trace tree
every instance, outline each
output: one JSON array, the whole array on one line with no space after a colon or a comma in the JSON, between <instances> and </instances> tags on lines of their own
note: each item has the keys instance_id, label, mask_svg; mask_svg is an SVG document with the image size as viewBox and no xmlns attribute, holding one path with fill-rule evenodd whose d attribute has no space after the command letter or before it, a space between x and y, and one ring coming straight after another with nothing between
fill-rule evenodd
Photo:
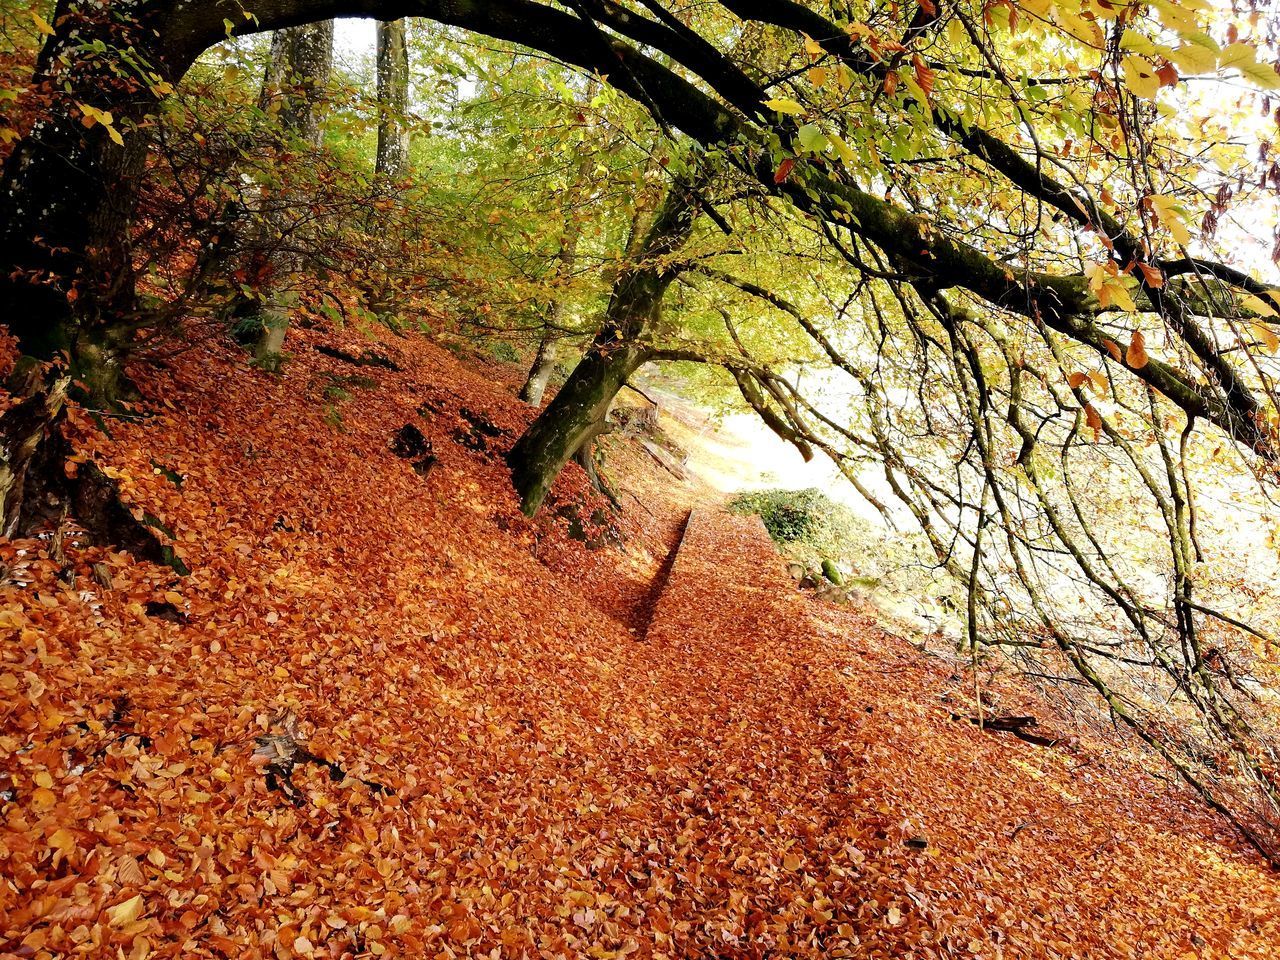
<instances>
[{"instance_id":1,"label":"tree","mask_svg":"<svg viewBox=\"0 0 1280 960\"><path fill-rule=\"evenodd\" d=\"M590 464L591 445L606 428L606 418L614 399L629 377L653 356L653 344L645 340L660 323L663 298L678 272L670 259L691 235L699 208L698 195L703 177L696 173L674 179L644 238L635 262L625 267L616 279L600 331L556 396L517 442L508 455L514 483L526 514L536 513L558 473L570 459L580 455Z\"/></svg>"},{"instance_id":2,"label":"tree","mask_svg":"<svg viewBox=\"0 0 1280 960\"><path fill-rule=\"evenodd\" d=\"M263 85L262 101L265 108L277 107L281 130L286 150L293 139L314 149L319 146L321 134L321 95L330 82L333 56L334 22L330 20L280 29L273 34L268 65ZM268 366L278 365L289 323L290 302L289 289L290 281L300 268L300 258L279 242L272 251L265 273L270 278L266 287L258 292L259 310L254 324L258 329L254 350L257 361ZM287 187L265 200L264 225L275 235L282 236L289 228L287 214L291 201Z\"/></svg>"},{"instance_id":3,"label":"tree","mask_svg":"<svg viewBox=\"0 0 1280 960\"><path fill-rule=\"evenodd\" d=\"M140 23L70 1L65 7L41 57L43 83L53 68L62 92L50 112L51 137L22 139L5 168L3 250L27 280L5 281L14 296L49 309L29 313L49 317L18 332L25 345L49 355L51 343L85 339L95 324L73 324L63 288L71 277L94 278L92 296L77 298L76 315L94 314L129 285L125 259L131 178L122 175L129 150L112 143L111 131L137 127L166 88L134 80L125 94L102 82L102 72L117 69L72 43L71 34L101 36L111 47L127 38L166 83L181 76L197 55L225 35L226 26L210 12L168 2L150 7ZM772 110L762 88L692 29L663 18L649 19L606 4L588 4L591 21L523 0L461 8L429 1L388 3L378 10L420 15L535 46L572 63L610 74L617 86L705 145L759 142L758 117L776 116L765 128L784 147L800 130L790 109ZM827 171L825 162L804 162L791 178L776 177L777 164L757 147L737 159L806 211L875 243L900 267L934 288L960 287L993 304L1036 317L1075 340L1106 351L1093 320L1103 310L1086 277L1026 271L1020 277L969 244L932 234L925 223ZM1142 292L1204 364L1217 374L1222 387L1193 383L1163 363L1148 364L1137 375L1184 406L1252 445L1270 448L1255 419L1261 405L1174 298L1147 283ZM979 126L958 124L939 112L932 115L939 129L1013 183L1067 217L1108 232L1119 260L1136 261L1136 241L1094 203L1083 201ZM798 2L771 4L734 0L723 7L745 20L821 37L817 49L857 76L883 77L887 70L837 26ZM235 29L246 32L368 9L334 0L278 2ZM1188 261L1159 268L1170 278L1195 271L1259 294L1266 288L1221 265ZM722 100L715 99L628 43L650 45L697 74ZM114 106L113 123L83 135L81 103L101 112ZM48 230L38 238L28 211L49 208ZM83 160L71 182L63 182L61 154ZM92 235L79 212L87 206L104 210ZM53 283L32 283L33 274L49 276ZM604 27L620 38L604 42ZM908 40L924 31L913 24Z\"/></svg>"},{"instance_id":4,"label":"tree","mask_svg":"<svg viewBox=\"0 0 1280 960\"><path fill-rule=\"evenodd\" d=\"M519 393L519 399L534 406L540 406L547 386L557 361L557 346L562 336L565 313L563 296L556 296L548 306L544 329L540 338L533 362ZM567 276L572 273L576 259L576 249L581 233L580 222L570 217L556 258L558 275Z\"/></svg>"},{"instance_id":5,"label":"tree","mask_svg":"<svg viewBox=\"0 0 1280 960\"><path fill-rule=\"evenodd\" d=\"M409 64L405 20L378 21L376 36L376 93L379 110L375 175L378 179L394 181L403 176L407 166L409 150L409 132L405 117L408 109L409 91Z\"/></svg>"},{"instance_id":6,"label":"tree","mask_svg":"<svg viewBox=\"0 0 1280 960\"><path fill-rule=\"evenodd\" d=\"M557 347L563 334L565 311L564 297L557 293L548 306L544 330L540 338L533 362L519 394L520 399L534 406L540 406L547 386L557 361ZM583 229L582 215L571 208L566 211L566 222L555 260L554 269L558 278L568 278L575 268L577 248ZM584 149L580 153L575 178L569 188L570 192L584 191L590 186L591 153ZM597 85L591 80L584 89L582 99L585 103L591 100Z\"/></svg>"},{"instance_id":7,"label":"tree","mask_svg":"<svg viewBox=\"0 0 1280 960\"><path fill-rule=\"evenodd\" d=\"M15 267L4 287L21 309L16 331L25 353L48 357L61 347L72 347L80 373L106 395L116 382L119 316L131 313L128 226L143 138L135 135L126 148L119 131L140 129L148 111L199 54L226 33L220 18L174 3L153 4L139 21L72 0L63 6L40 59L39 83L57 92L44 137L25 137L10 155L0 197L5 225L0 248ZM599 2L583 7L587 20L522 0L462 8L425 1L379 5L381 10L415 13L540 47L569 62L611 73L617 86L705 145L742 144L735 160L805 211L876 246L920 289L962 288L995 306L1022 313L1099 352L1107 351L1095 319L1106 309L1089 278L1025 270L1020 276L965 242L935 234L926 222L852 185L820 157L834 141L814 124L795 124L791 102L767 101L763 88L690 28L660 15L654 20ZM1258 295L1266 288L1231 268L1190 258L1159 265L1145 264L1136 241L1088 195L1082 200L979 126L959 123L941 111L929 114L940 131L1019 187L1074 221L1107 232L1117 262L1146 265L1160 275L1161 287L1142 273L1141 294L1214 377L1198 383L1159 361L1145 364L1134 373L1187 410L1270 457L1273 444L1259 424L1260 402L1229 361L1220 354L1184 302L1163 289L1163 280L1191 272ZM723 6L744 20L817 36L814 49L854 76L887 77L887 68L844 30L797 2L766 4L737 0ZM238 28L247 33L354 10L341 2L279 2ZM98 36L110 50L128 41L158 79L115 76L121 69L113 59L84 54L79 39ZM626 42L652 46L699 76L722 99L716 100ZM772 156L794 142L815 159L783 167ZM775 116L763 130L775 145L761 153L758 117ZM920 36L932 22L928 15L908 26L907 40ZM30 210L48 210L38 233ZM68 177L64 156L80 161ZM604 27L619 37L606 42Z\"/></svg>"}]
</instances>

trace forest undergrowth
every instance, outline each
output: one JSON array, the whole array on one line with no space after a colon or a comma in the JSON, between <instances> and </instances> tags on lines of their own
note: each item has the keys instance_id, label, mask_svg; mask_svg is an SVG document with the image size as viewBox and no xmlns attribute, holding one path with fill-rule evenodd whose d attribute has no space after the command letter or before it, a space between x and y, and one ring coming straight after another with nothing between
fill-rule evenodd
<instances>
[{"instance_id":1,"label":"forest undergrowth","mask_svg":"<svg viewBox=\"0 0 1280 960\"><path fill-rule=\"evenodd\" d=\"M298 329L282 374L250 370L235 348L207 342L135 370L147 415L98 425L77 410L71 427L81 463L92 459L175 548L189 574L77 542L73 526L54 539L4 542L0 690L0 953L17 956L330 957L1272 957L1280 940L1280 883L1229 829L1130 742L1084 730L1017 681L997 678L977 704L969 674L885 630L869 609L828 607L795 591L757 519L724 515L709 490L674 478L633 442L609 439L606 470L623 507L615 512L571 465L534 521L521 515L502 456L534 412L514 398L520 371L405 336L373 345L383 362L352 365L371 345L350 335ZM972 722L1000 712L1036 716L1047 747ZM406 450L406 424L421 436Z\"/></svg>"}]
</instances>

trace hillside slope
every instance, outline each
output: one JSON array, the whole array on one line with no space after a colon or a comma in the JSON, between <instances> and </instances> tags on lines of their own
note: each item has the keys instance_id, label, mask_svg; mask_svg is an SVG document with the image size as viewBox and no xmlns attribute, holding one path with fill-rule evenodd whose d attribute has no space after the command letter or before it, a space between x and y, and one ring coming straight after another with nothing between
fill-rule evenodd
<instances>
[{"instance_id":1,"label":"hillside slope","mask_svg":"<svg viewBox=\"0 0 1280 960\"><path fill-rule=\"evenodd\" d=\"M621 547L588 548L600 503L575 466L558 483L550 508L534 522L519 516L500 453L531 416L513 397L512 370L464 362L416 338L378 345L399 369L341 361L331 348L359 355L365 344L301 330L283 376L248 371L232 351L206 344L139 373L155 417L111 423L112 439L81 421L77 443L119 480L126 496L169 528L191 572L186 578L107 549L29 542L4 543L2 717L0 728L0 952L26 956L425 956L1268 957L1280 947L1280 890L1273 877L1179 789L1086 746L1043 749L951 719L966 682L880 629L867 612L821 607L790 590L759 524L721 514L697 486L679 484L629 444L614 443L609 473L622 486ZM438 461L423 476L390 448L405 423L421 429Z\"/></svg>"}]
</instances>

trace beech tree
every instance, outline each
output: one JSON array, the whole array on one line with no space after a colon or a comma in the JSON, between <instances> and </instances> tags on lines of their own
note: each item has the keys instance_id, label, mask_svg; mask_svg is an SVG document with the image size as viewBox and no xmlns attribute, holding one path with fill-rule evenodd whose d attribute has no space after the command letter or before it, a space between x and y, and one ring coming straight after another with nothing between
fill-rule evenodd
<instances>
[{"instance_id":1,"label":"beech tree","mask_svg":"<svg viewBox=\"0 0 1280 960\"><path fill-rule=\"evenodd\" d=\"M520 399L535 406L540 405L557 361L557 348L563 335L564 311L564 298L557 294L548 307L544 330L539 339L534 359L519 395ZM566 221L555 259L555 270L560 277L569 277L575 268L577 247L581 238L583 225L582 216L570 207L566 212ZM578 163L576 175L569 190L578 191L588 189L591 155L583 150ZM596 84L590 83L584 88L582 100L589 101L594 93Z\"/></svg>"},{"instance_id":2,"label":"beech tree","mask_svg":"<svg viewBox=\"0 0 1280 960\"><path fill-rule=\"evenodd\" d=\"M636 261L623 269L613 287L604 321L590 346L556 396L508 454L514 482L528 514L537 510L560 469L572 458L581 455L590 468L591 443L606 429L606 418L614 399L632 374L656 355L649 338L660 319L664 296L678 273L670 259L691 234L699 209L697 197L703 180L696 172L673 181L640 245Z\"/></svg>"},{"instance_id":3,"label":"beech tree","mask_svg":"<svg viewBox=\"0 0 1280 960\"><path fill-rule=\"evenodd\" d=\"M645 16L608 3L586 3L576 16L545 5L518 0L489 4L286 2L270 3L229 28L215 11L174 3L102 5L62 3L40 59L36 81L58 91L39 136L23 137L7 162L0 201L5 226L0 248L15 268L5 280L5 296L17 306L15 332L25 353L42 358L69 347L76 374L101 395L109 395L118 379L121 316L136 320L128 254L128 226L145 144L145 117L201 52L234 32L274 29L341 15L424 16L529 45L612 78L612 83L706 146L735 145L735 160L806 212L878 246L896 267L931 289L961 288L997 307L1014 310L1104 354L1107 348L1095 320L1109 308L1088 276L1013 270L968 243L935 233L924 220L861 189L818 156L781 176L775 153L784 153L802 127L790 102L780 102L701 35L663 10ZM1202 417L1268 457L1273 443L1259 422L1263 404L1232 363L1219 352L1191 309L1181 286L1157 286L1140 269L1138 295L1213 378L1200 382L1157 360L1134 372L1190 413ZM1227 266L1187 256L1152 265L1137 239L1086 191L1069 189L980 126L940 110L931 113L937 130L1026 193L1071 220L1107 235L1116 262L1127 269L1145 265L1169 280L1193 274L1257 297L1266 286ZM855 76L887 78L890 64L836 23L800 3L733 0L720 6L747 23L768 25L806 35L819 53ZM109 51L129 46L148 67L138 72L110 56L86 51L84 40L101 40ZM923 36L938 17L922 12L906 25L905 40ZM697 85L643 53L643 47L659 51L698 78Z\"/></svg>"},{"instance_id":4,"label":"beech tree","mask_svg":"<svg viewBox=\"0 0 1280 960\"><path fill-rule=\"evenodd\" d=\"M313 148L318 146L321 134L320 97L330 80L333 56L334 24L332 19L274 31L272 38L262 97L264 107L278 110L281 132L288 147L288 140L295 138ZM267 271L271 279L268 287L259 292L256 325L255 357L268 366L278 364L288 327L290 306L289 287L291 278L299 269L299 257L286 249L274 249ZM278 234L288 229L284 214L289 203L289 190L281 190L279 195L266 200L265 224Z\"/></svg>"},{"instance_id":5,"label":"beech tree","mask_svg":"<svg viewBox=\"0 0 1280 960\"><path fill-rule=\"evenodd\" d=\"M556 297L548 308L544 330L539 339L535 357L519 394L520 399L534 406L540 406L557 361L557 348L562 334L561 330L564 318L564 298ZM556 259L561 272L566 275L572 272L576 258L576 249L581 233L580 223L571 219L567 225Z\"/></svg>"},{"instance_id":6,"label":"beech tree","mask_svg":"<svg viewBox=\"0 0 1280 960\"><path fill-rule=\"evenodd\" d=\"M405 119L409 98L409 62L405 20L378 21L376 36L376 56L377 98L379 109L376 156L376 176L394 181L403 175L408 164L409 134Z\"/></svg>"}]
</instances>

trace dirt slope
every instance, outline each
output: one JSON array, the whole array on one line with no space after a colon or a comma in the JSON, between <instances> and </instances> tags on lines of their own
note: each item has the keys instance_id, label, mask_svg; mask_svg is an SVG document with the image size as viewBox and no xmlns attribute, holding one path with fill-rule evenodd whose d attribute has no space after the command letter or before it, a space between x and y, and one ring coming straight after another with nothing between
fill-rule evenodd
<instances>
[{"instance_id":1,"label":"dirt slope","mask_svg":"<svg viewBox=\"0 0 1280 960\"><path fill-rule=\"evenodd\" d=\"M363 345L302 331L283 377L245 370L228 350L202 346L140 375L156 417L112 424L112 440L81 423L80 445L118 477L128 497L170 528L193 573L184 578L113 552L67 544L62 561L43 542L4 543L0 736L0 952L26 956L707 956L1266 957L1279 942L1275 880L1178 791L1086 750L1038 749L949 719L957 681L858 613L824 610L787 591L760 529L720 516L641 453L617 444L610 469L623 483L625 549L591 549L566 534L573 516L591 528L596 507L575 468L557 487L549 513L531 523L517 514L500 453L530 416L512 397L512 370L467 364L417 339L384 345L399 370L349 364L311 349L314 341L360 353ZM423 430L438 462L424 478L388 448L405 422ZM690 505L699 507L660 599L655 591Z\"/></svg>"}]
</instances>

